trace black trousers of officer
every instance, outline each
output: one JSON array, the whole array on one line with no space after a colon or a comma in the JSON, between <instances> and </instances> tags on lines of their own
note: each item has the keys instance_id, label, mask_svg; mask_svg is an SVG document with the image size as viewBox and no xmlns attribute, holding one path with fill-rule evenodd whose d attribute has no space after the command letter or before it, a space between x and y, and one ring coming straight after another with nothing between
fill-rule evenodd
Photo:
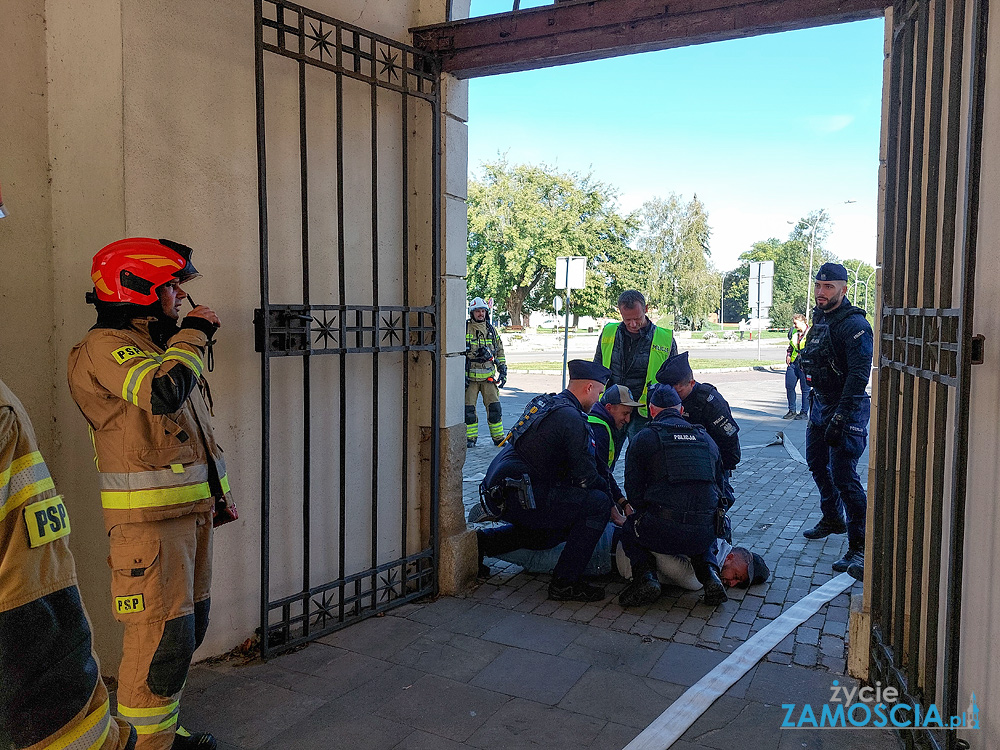
<instances>
[{"instance_id":1,"label":"black trousers of officer","mask_svg":"<svg viewBox=\"0 0 1000 750\"><path fill-rule=\"evenodd\" d=\"M628 517L622 527L620 537L623 548L630 561L634 580L646 572L653 572L657 569L652 552L673 555L685 555L689 557L698 578L702 580L702 572L708 564L721 568L716 552L716 541L714 529L710 521L712 514L704 514L706 521L700 526L682 524L660 517L655 511L643 510Z\"/></svg>"},{"instance_id":2,"label":"black trousers of officer","mask_svg":"<svg viewBox=\"0 0 1000 750\"><path fill-rule=\"evenodd\" d=\"M552 548L565 540L566 544L554 568L554 576L560 580L575 581L580 578L610 518L611 499L604 491L574 487L556 487L544 493L535 492L536 510L526 510L515 500L508 501L502 515L505 525L483 530L480 535L480 553L491 558L517 549L543 550Z\"/></svg>"}]
</instances>

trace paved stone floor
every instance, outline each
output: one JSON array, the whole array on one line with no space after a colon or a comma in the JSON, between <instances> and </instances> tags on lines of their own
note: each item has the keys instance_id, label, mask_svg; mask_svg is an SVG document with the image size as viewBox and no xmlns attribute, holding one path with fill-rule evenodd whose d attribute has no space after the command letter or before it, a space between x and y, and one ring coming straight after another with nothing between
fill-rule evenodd
<instances>
[{"instance_id":1,"label":"paved stone floor","mask_svg":"<svg viewBox=\"0 0 1000 750\"><path fill-rule=\"evenodd\" d=\"M800 533L819 519L818 496L806 467L794 455L804 453L805 422L780 420L786 409L781 376L773 373L721 373L710 378L726 395L741 426L744 458L733 480L739 502L733 513L734 540L762 554L772 570L772 580L748 590L730 589L730 601L714 609L699 604L700 593L671 588L650 608L623 610L613 599L626 583L608 577L608 599L594 604L549 602L546 598L547 575L528 575L516 566L492 560L493 577L465 595L411 604L333 634L297 652L264 663L199 665L192 669L181 717L188 728L214 732L223 750L269 748L433 749L468 748L621 748L736 647L802 597L831 578L830 564L842 554L847 543L843 535L808 543ZM786 703L821 705L830 698L832 680L853 684L844 674L850 593L861 593L857 583L800 626L724 695L672 746L675 750L750 748L896 748L892 733L874 729L781 729ZM540 390L559 390L558 376L518 376L518 388L504 391L505 422L516 419L525 400ZM467 454L465 492L467 505L472 505L477 481L496 451L487 439ZM780 445L764 447L780 429L793 450Z\"/></svg>"}]
</instances>

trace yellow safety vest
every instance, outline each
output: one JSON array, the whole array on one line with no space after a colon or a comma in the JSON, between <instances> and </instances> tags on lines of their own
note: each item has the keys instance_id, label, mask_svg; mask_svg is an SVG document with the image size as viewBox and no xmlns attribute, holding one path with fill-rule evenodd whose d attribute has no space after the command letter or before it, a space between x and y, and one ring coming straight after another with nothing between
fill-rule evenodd
<instances>
[{"instance_id":1,"label":"yellow safety vest","mask_svg":"<svg viewBox=\"0 0 1000 750\"><path fill-rule=\"evenodd\" d=\"M612 431L610 425L605 421L597 416L588 414L588 422L597 425L601 425L607 430L609 438L609 449L607 461L609 469L614 465L615 449L616 448Z\"/></svg>"},{"instance_id":2,"label":"yellow safety vest","mask_svg":"<svg viewBox=\"0 0 1000 750\"><path fill-rule=\"evenodd\" d=\"M672 331L654 325L654 331L650 349L646 375L642 393L638 400L643 405L638 408L640 415L648 418L647 398L648 384L654 380L657 372L664 362L669 358L672 345ZM602 355L602 362L604 366L610 368L614 344L619 323L608 323L602 331L600 343Z\"/></svg>"}]
</instances>

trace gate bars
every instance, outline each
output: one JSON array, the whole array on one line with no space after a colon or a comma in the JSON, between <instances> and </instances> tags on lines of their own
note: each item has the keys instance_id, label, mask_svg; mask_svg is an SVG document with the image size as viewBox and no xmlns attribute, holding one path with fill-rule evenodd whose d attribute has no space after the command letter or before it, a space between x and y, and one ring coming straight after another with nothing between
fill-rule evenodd
<instances>
[{"instance_id":1,"label":"gate bars","mask_svg":"<svg viewBox=\"0 0 1000 750\"><path fill-rule=\"evenodd\" d=\"M264 658L437 590L440 343L437 329L440 313L440 127L439 68L435 59L417 49L284 0L255 0L255 51L261 306L255 313L256 346L262 365L261 555L260 646ZM278 238L275 255L268 255L275 228L269 229L267 147L295 149L265 127L265 59L291 61L283 71L297 70L297 90L287 101L297 100L297 183L272 197L271 218L287 219L277 208L296 189L301 222L295 222L301 253L301 300L272 300L272 266L294 257ZM307 101L313 110L335 106L335 170L318 167L310 181L310 163L332 155L312 144L317 114L307 117ZM280 495L272 496L272 485L289 466L272 463L273 438L279 438L290 454L301 444L300 486L280 486ZM301 389L301 436L274 424L272 394L297 399ZM345 177L345 157L360 158L357 142L371 139L371 196L348 182L365 181L353 171ZM370 512L370 555L365 566L348 559L348 544L363 544L365 534L348 535L347 528ZM345 237L355 215L360 211L371 211L370 248ZM371 420L348 436L348 387L352 404L370 402ZM430 422L421 442L430 452L424 487L416 487L421 449L410 436L420 432L417 420ZM348 485L362 483L367 461L371 468L370 503L348 503ZM300 563L284 545L272 549L272 529L283 530L280 544L292 539L294 522L302 525ZM368 279L355 275L364 251L370 250L370 305L347 304L363 292ZM399 124L388 134L378 102L398 94ZM345 115L345 83L355 94L369 88L370 114L353 108ZM272 361L292 363L291 356L301 360L301 383L274 375ZM412 123L421 107L430 111L429 142L421 144ZM337 289L320 286L328 279L316 269L336 259ZM307 80L333 82L332 104L327 91L307 97ZM273 500L287 503L299 490L296 512L272 516ZM416 193L430 189L429 214L410 209ZM318 206L315 197L336 180L336 204ZM425 236L429 235L420 266L411 262L416 234ZM333 550L336 556L334 579L315 562ZM402 456L394 473L385 470L387 445ZM369 389L352 382L357 370L370 367ZM298 576L298 590L272 599L271 586L286 588ZM401 369L398 391L387 393L384 380ZM309 237L330 230L335 218L336 243ZM378 409L381 400L396 403L401 392L399 414ZM415 493L430 507L414 521ZM323 420L340 422L333 436L323 432ZM389 244L401 267L383 261ZM395 207L379 201L388 189L394 192ZM401 220L388 232L385 217L396 213ZM395 284L399 304L384 304ZM410 378L425 378L422 388L410 388ZM310 292L317 296L336 304L311 303ZM340 477L323 477L336 463ZM389 513L400 525L381 524ZM271 103L268 118L282 119ZM323 512L336 518L323 525ZM365 439L371 427L370 457ZM358 361L370 354L370 366Z\"/></svg>"},{"instance_id":2,"label":"gate bars","mask_svg":"<svg viewBox=\"0 0 1000 750\"><path fill-rule=\"evenodd\" d=\"M942 715L960 714L958 694L968 435L972 354L972 330L985 76L987 0L906 0L895 4L888 108L882 314L880 340L875 503L873 536L871 678L898 688L902 701L926 705L943 696ZM959 747L955 731L901 730L907 747ZM971 7L971 37L966 35L966 6ZM943 675L939 674L939 646L944 640ZM947 576L946 594L940 588L943 566ZM945 618L943 638L940 620L942 610ZM949 427L954 433L949 452Z\"/></svg>"}]
</instances>

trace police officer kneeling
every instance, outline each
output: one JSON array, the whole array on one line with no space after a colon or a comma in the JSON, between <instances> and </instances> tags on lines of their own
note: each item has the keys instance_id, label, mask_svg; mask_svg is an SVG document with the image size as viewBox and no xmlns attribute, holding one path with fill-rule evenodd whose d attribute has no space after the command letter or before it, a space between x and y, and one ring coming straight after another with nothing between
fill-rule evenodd
<instances>
[{"instance_id":1,"label":"police officer kneeling","mask_svg":"<svg viewBox=\"0 0 1000 750\"><path fill-rule=\"evenodd\" d=\"M633 574L632 584L620 594L619 603L626 607L650 604L661 594L653 552L689 556L696 576L704 588L704 603L713 606L728 600L719 575L719 564L709 551L717 536L716 518L723 492L723 469L718 447L702 426L688 423L681 415L681 398L671 386L659 384L649 391L649 403L652 420L630 442L626 455L625 488L630 503L635 509L622 527L622 546L630 561Z\"/></svg>"},{"instance_id":2,"label":"police officer kneeling","mask_svg":"<svg viewBox=\"0 0 1000 750\"><path fill-rule=\"evenodd\" d=\"M494 556L518 549L549 549L564 541L566 545L556 564L548 593L550 599L565 601L599 601L605 597L604 589L584 582L581 576L610 518L612 503L607 482L598 470L592 434L587 422L587 414L600 397L610 373L603 365L582 360L573 360L568 364L570 380L567 389L558 394L543 394L530 401L521 418L507 437L505 445L491 463L480 488L484 506L507 523L499 527L477 531L480 565L484 556Z\"/></svg>"}]
</instances>

